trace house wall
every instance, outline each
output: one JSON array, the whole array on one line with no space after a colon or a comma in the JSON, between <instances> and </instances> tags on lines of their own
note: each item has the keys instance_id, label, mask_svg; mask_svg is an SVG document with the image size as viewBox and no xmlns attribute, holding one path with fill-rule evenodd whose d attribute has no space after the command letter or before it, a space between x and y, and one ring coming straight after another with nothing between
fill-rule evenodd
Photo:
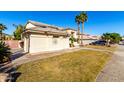
<instances>
[{"instance_id":1,"label":"house wall","mask_svg":"<svg viewBox=\"0 0 124 93\"><path fill-rule=\"evenodd\" d=\"M33 25L34 24L29 23L26 25L26 29L32 28L33 27L37 27Z\"/></svg>"},{"instance_id":2,"label":"house wall","mask_svg":"<svg viewBox=\"0 0 124 93\"><path fill-rule=\"evenodd\" d=\"M53 37L51 34L51 36L36 34L31 34L30 37L30 46L29 53L35 53L40 52L51 51L65 49L69 48L69 38L67 37L65 38L61 36L57 37Z\"/></svg>"},{"instance_id":3,"label":"house wall","mask_svg":"<svg viewBox=\"0 0 124 93\"><path fill-rule=\"evenodd\" d=\"M78 38L77 31L71 30L67 30L65 31L69 34L72 34L73 31L73 34L74 38Z\"/></svg>"},{"instance_id":4,"label":"house wall","mask_svg":"<svg viewBox=\"0 0 124 93\"><path fill-rule=\"evenodd\" d=\"M89 45L88 44L96 41L98 40L94 40L86 39L87 40L83 40L83 44L85 45Z\"/></svg>"},{"instance_id":5,"label":"house wall","mask_svg":"<svg viewBox=\"0 0 124 93\"><path fill-rule=\"evenodd\" d=\"M27 47L27 43L25 42L27 42L26 37L23 38L24 42L24 51L27 52L28 52L26 48Z\"/></svg>"},{"instance_id":6,"label":"house wall","mask_svg":"<svg viewBox=\"0 0 124 93\"><path fill-rule=\"evenodd\" d=\"M29 52L29 48L30 46L29 45L30 41L29 43L30 35L29 34L25 34L23 38L24 42L24 50L25 52Z\"/></svg>"}]
</instances>

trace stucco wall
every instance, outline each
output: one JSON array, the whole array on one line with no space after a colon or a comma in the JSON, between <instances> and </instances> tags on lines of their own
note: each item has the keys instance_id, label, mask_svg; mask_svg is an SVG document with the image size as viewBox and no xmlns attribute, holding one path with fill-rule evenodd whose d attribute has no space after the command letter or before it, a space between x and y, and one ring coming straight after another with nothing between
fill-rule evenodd
<instances>
[{"instance_id":1,"label":"stucco wall","mask_svg":"<svg viewBox=\"0 0 124 93\"><path fill-rule=\"evenodd\" d=\"M4 42L8 45L10 45L8 46L12 49L15 49L20 48L19 45L19 41L17 40L7 40Z\"/></svg>"},{"instance_id":2,"label":"stucco wall","mask_svg":"<svg viewBox=\"0 0 124 93\"><path fill-rule=\"evenodd\" d=\"M26 29L32 28L33 27L37 27L33 25L34 24L29 23L26 25Z\"/></svg>"},{"instance_id":3,"label":"stucco wall","mask_svg":"<svg viewBox=\"0 0 124 93\"><path fill-rule=\"evenodd\" d=\"M73 34L74 38L78 38L77 31L71 30L66 30L68 34L71 34L73 31Z\"/></svg>"},{"instance_id":4,"label":"stucco wall","mask_svg":"<svg viewBox=\"0 0 124 93\"><path fill-rule=\"evenodd\" d=\"M25 34L24 38L23 36L24 44L24 50L25 52L29 52L29 36L30 38L29 34Z\"/></svg>"},{"instance_id":5,"label":"stucco wall","mask_svg":"<svg viewBox=\"0 0 124 93\"><path fill-rule=\"evenodd\" d=\"M86 39L88 40L83 40L83 44L85 45L89 45L88 44L96 41L98 40L90 40Z\"/></svg>"},{"instance_id":6,"label":"stucco wall","mask_svg":"<svg viewBox=\"0 0 124 93\"><path fill-rule=\"evenodd\" d=\"M28 52L33 53L42 52L47 51L51 51L64 49L69 48L69 38L67 37L65 38L61 36L62 37L56 37L44 35L35 34L31 34L30 37L30 51Z\"/></svg>"}]
</instances>

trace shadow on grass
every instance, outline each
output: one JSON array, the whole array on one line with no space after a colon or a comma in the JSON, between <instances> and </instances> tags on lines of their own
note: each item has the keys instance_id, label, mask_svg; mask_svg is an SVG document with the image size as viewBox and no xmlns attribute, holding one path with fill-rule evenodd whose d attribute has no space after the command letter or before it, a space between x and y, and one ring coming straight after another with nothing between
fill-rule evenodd
<instances>
[{"instance_id":1,"label":"shadow on grass","mask_svg":"<svg viewBox=\"0 0 124 93\"><path fill-rule=\"evenodd\" d=\"M22 74L20 72L16 72L16 73L11 74L11 78L12 76L11 82L16 82L17 78Z\"/></svg>"}]
</instances>

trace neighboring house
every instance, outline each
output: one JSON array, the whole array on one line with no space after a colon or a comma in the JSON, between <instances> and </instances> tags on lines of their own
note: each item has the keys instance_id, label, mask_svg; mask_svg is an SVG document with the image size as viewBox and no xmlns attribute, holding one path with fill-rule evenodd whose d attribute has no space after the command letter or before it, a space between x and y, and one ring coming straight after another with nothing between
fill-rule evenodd
<instances>
[{"instance_id":1,"label":"neighboring house","mask_svg":"<svg viewBox=\"0 0 124 93\"><path fill-rule=\"evenodd\" d=\"M79 46L78 42L77 41L78 37L77 32L77 30L70 28L69 28L64 29L66 30L69 35L70 33L70 37L73 36L74 37L76 41L74 42L74 46ZM71 42L70 41L70 43L71 43Z\"/></svg>"},{"instance_id":2,"label":"neighboring house","mask_svg":"<svg viewBox=\"0 0 124 93\"><path fill-rule=\"evenodd\" d=\"M71 28L67 28L64 30L66 30L68 34L73 35L73 36L76 40L78 38L77 31L77 30Z\"/></svg>"},{"instance_id":3,"label":"neighboring house","mask_svg":"<svg viewBox=\"0 0 124 93\"><path fill-rule=\"evenodd\" d=\"M88 34L83 34L83 44L86 45L87 45L93 42L97 41L102 37L100 36L96 36Z\"/></svg>"},{"instance_id":4,"label":"neighboring house","mask_svg":"<svg viewBox=\"0 0 124 93\"><path fill-rule=\"evenodd\" d=\"M124 45L124 37L122 37L122 40L118 43Z\"/></svg>"},{"instance_id":5,"label":"neighboring house","mask_svg":"<svg viewBox=\"0 0 124 93\"><path fill-rule=\"evenodd\" d=\"M28 21L26 25L26 28L23 34L22 33L22 37L24 41L24 51L30 53L35 53L39 52L52 51L66 49L70 48L69 47L69 35L63 28L51 25L46 24L33 21Z\"/></svg>"},{"instance_id":6,"label":"neighboring house","mask_svg":"<svg viewBox=\"0 0 124 93\"><path fill-rule=\"evenodd\" d=\"M83 34L83 44L86 45L87 45L100 39L100 36L96 36L88 34ZM73 35L73 37L77 40L79 36L81 40L81 35L82 35L81 33L78 37L78 31L74 29L70 28L68 28L66 29L67 33L68 33L72 35ZM74 43L75 46L79 46L79 45L76 40ZM81 42L80 41L80 43L81 43Z\"/></svg>"},{"instance_id":7,"label":"neighboring house","mask_svg":"<svg viewBox=\"0 0 124 93\"><path fill-rule=\"evenodd\" d=\"M2 33L2 40L13 40L13 39L12 35L6 34L7 33ZM0 37L1 37L1 36L0 35Z\"/></svg>"},{"instance_id":8,"label":"neighboring house","mask_svg":"<svg viewBox=\"0 0 124 93\"><path fill-rule=\"evenodd\" d=\"M122 37L122 41L124 41L124 37Z\"/></svg>"}]
</instances>

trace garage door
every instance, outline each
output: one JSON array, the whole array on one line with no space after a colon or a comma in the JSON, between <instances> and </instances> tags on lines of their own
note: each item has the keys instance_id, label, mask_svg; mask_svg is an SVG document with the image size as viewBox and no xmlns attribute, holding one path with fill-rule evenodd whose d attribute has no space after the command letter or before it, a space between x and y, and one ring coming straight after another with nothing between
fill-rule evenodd
<instances>
[{"instance_id":1,"label":"garage door","mask_svg":"<svg viewBox=\"0 0 124 93\"><path fill-rule=\"evenodd\" d=\"M30 39L30 53L34 53L46 51L49 50L47 48L48 44L47 39L46 37L36 36L31 36Z\"/></svg>"}]
</instances>

